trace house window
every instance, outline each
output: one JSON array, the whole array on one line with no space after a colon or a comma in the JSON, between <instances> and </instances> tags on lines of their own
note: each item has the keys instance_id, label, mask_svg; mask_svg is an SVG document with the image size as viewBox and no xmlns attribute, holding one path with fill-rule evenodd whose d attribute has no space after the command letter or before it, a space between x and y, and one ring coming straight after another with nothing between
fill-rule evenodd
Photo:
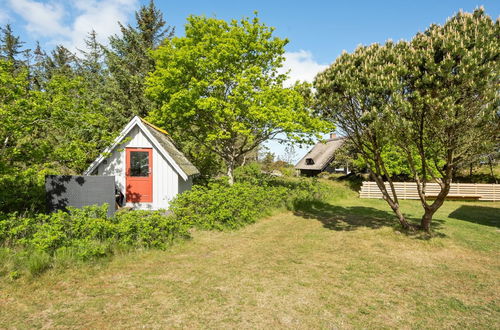
<instances>
[{"instance_id":1,"label":"house window","mask_svg":"<svg viewBox=\"0 0 500 330\"><path fill-rule=\"evenodd\" d=\"M149 177L149 153L140 151L130 151L130 176L137 177Z\"/></svg>"},{"instance_id":2,"label":"house window","mask_svg":"<svg viewBox=\"0 0 500 330\"><path fill-rule=\"evenodd\" d=\"M311 158L306 158L306 165L314 165L314 160Z\"/></svg>"}]
</instances>

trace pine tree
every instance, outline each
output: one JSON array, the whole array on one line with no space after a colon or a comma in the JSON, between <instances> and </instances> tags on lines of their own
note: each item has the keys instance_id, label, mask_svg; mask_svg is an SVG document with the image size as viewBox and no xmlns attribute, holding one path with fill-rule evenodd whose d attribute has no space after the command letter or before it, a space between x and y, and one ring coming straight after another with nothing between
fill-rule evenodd
<instances>
[{"instance_id":1,"label":"pine tree","mask_svg":"<svg viewBox=\"0 0 500 330\"><path fill-rule=\"evenodd\" d=\"M11 27L8 23L4 28L0 28L1 35L0 36L0 57L14 64L13 68L15 69L19 67L22 63L22 61L18 60L18 55L23 52L21 49L24 42L21 41L19 36L15 36Z\"/></svg>"},{"instance_id":2,"label":"pine tree","mask_svg":"<svg viewBox=\"0 0 500 330\"><path fill-rule=\"evenodd\" d=\"M45 68L49 78L54 74L70 75L74 74L79 65L77 56L70 51L65 47L59 44L51 53L51 55L46 58L45 64Z\"/></svg>"},{"instance_id":3,"label":"pine tree","mask_svg":"<svg viewBox=\"0 0 500 330\"><path fill-rule=\"evenodd\" d=\"M34 62L30 67L32 84L32 88L38 90L42 90L44 83L47 78L46 70L47 56L46 52L42 49L39 42L37 42L35 49L33 52L34 58Z\"/></svg>"},{"instance_id":4,"label":"pine tree","mask_svg":"<svg viewBox=\"0 0 500 330\"><path fill-rule=\"evenodd\" d=\"M104 50L104 46L97 41L97 34L93 29L88 35L84 42L86 46L84 50L78 50L81 54L79 61L80 62L79 71L82 76L84 76L89 86L93 86L93 93L98 94L98 98L104 100L105 99L109 99L109 91L108 84L109 76L108 71L105 65Z\"/></svg>"},{"instance_id":5,"label":"pine tree","mask_svg":"<svg viewBox=\"0 0 500 330\"><path fill-rule=\"evenodd\" d=\"M145 79L148 73L154 69L155 61L150 55L150 50L157 48L165 38L171 39L175 30L171 27L167 26L162 14L151 1L148 6L142 6L136 13L136 26L120 24L121 34L110 37L110 46L105 52L107 66L111 76L110 86L114 102L114 106L118 107L122 118L119 124L121 125L130 119L133 115L146 116L154 105L144 96L145 84Z\"/></svg>"},{"instance_id":6,"label":"pine tree","mask_svg":"<svg viewBox=\"0 0 500 330\"><path fill-rule=\"evenodd\" d=\"M104 54L103 47L97 40L97 33L93 29L88 35L85 40L86 50L79 50L83 57L81 60L82 65L82 69L83 69L93 74L102 74L104 67Z\"/></svg>"}]
</instances>

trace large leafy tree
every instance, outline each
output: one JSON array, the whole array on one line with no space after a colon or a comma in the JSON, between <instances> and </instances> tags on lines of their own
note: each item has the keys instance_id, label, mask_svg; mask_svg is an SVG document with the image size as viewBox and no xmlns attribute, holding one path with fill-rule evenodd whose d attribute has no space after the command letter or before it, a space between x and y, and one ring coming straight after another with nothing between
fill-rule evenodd
<instances>
[{"instance_id":1,"label":"large leafy tree","mask_svg":"<svg viewBox=\"0 0 500 330\"><path fill-rule=\"evenodd\" d=\"M403 62L397 54L401 53L392 42L382 46L376 44L366 47L358 47L352 54L344 53L324 72L317 76L314 83L317 90L318 110L327 118L335 122L348 137L366 166L373 179L377 183L389 205L396 214L402 226L406 228L410 226L400 208L398 198L392 183L389 162L385 154L390 150L393 142L391 135L393 128L387 125L386 114L391 112L402 104L404 86L398 78L404 70ZM389 192L384 183L384 177L388 179L392 196Z\"/></svg>"},{"instance_id":2,"label":"large leafy tree","mask_svg":"<svg viewBox=\"0 0 500 330\"><path fill-rule=\"evenodd\" d=\"M94 89L84 77L77 74L72 67L63 61L54 66L45 66L44 73L36 77L37 82L33 83L34 75L29 76L27 67L14 68L15 64L7 60L0 59L0 134L0 211L35 209L43 207L43 178L46 173L73 174L80 173L96 157L98 153L112 138L111 122L105 102L94 93Z\"/></svg>"},{"instance_id":3,"label":"large leafy tree","mask_svg":"<svg viewBox=\"0 0 500 330\"><path fill-rule=\"evenodd\" d=\"M500 26L484 13L481 8L471 13L459 13L442 26L434 25L408 42L377 44L366 47L359 47L354 53L341 55L329 69L317 76L315 83L318 99L318 109L328 118L338 124L356 146L356 150L365 160L369 171L381 190L387 202L397 215L400 222L406 229L411 226L403 215L387 166L387 159L383 154L389 150L398 150L405 158L416 185L424 213L419 227L429 233L432 216L442 204L449 192L455 169L487 152L492 140L498 139L500 126L498 109L499 101L498 87L500 74ZM426 194L426 184L430 181L437 182L441 188L439 194L431 202ZM388 189L384 183L384 179L388 181Z\"/></svg>"},{"instance_id":4,"label":"large leafy tree","mask_svg":"<svg viewBox=\"0 0 500 330\"><path fill-rule=\"evenodd\" d=\"M304 137L304 133L309 133L326 128L322 122L310 116L300 93L292 88L283 88L283 83L287 76L277 72L283 61L284 47L288 41L273 36L273 29L261 23L258 18L227 22L216 18L190 16L185 28L185 36L168 40L153 53L157 67L148 79L148 93L158 105L149 116L153 121L170 131L175 131L180 141L193 141L224 161L230 182L233 182L233 169L243 162L246 156L257 148L262 142L274 138L281 133L285 133L291 138L299 139Z\"/></svg>"},{"instance_id":5,"label":"large leafy tree","mask_svg":"<svg viewBox=\"0 0 500 330\"><path fill-rule=\"evenodd\" d=\"M499 137L500 130L499 103L500 63L500 21L495 22L480 8L471 13L459 13L443 26L432 26L424 33L419 34L410 42L410 51L404 54L408 69L405 79L408 90L408 108L398 108L391 120L399 130L398 135L407 141L412 141L413 149L417 151L412 153L407 144L400 143L401 148L405 151L410 167L420 166L421 171L413 170L418 192L425 212L420 226L428 232L433 215L442 204L449 191L455 169L476 159L489 150L492 141ZM427 176L440 185L441 191L433 202L428 201L425 194Z\"/></svg>"},{"instance_id":6,"label":"large leafy tree","mask_svg":"<svg viewBox=\"0 0 500 330\"><path fill-rule=\"evenodd\" d=\"M102 105L98 99L93 99L87 84L81 77L69 77L55 74L45 85L43 91L28 90L27 69L13 76L9 74L11 64L0 61L0 79L2 83L0 89L0 137L1 141L0 152L0 211L31 208L34 204L41 206L41 195L33 196L34 191L40 192L44 174L50 173L67 174L80 174L98 154L101 149L111 141L110 119L102 109Z\"/></svg>"}]
</instances>

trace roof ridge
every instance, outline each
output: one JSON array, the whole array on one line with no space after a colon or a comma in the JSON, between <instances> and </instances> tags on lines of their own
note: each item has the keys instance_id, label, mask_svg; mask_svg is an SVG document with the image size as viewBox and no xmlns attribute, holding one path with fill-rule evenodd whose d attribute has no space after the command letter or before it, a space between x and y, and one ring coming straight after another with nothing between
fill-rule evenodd
<instances>
[{"instance_id":1,"label":"roof ridge","mask_svg":"<svg viewBox=\"0 0 500 330\"><path fill-rule=\"evenodd\" d=\"M139 117L140 120L149 126L164 134L169 135L169 134L166 130L162 129L155 125L147 121L141 117Z\"/></svg>"}]
</instances>

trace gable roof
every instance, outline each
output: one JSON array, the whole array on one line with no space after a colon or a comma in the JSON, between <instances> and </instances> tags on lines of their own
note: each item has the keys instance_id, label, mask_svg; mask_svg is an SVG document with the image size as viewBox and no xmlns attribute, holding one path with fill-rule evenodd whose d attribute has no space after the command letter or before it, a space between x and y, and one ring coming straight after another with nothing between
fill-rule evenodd
<instances>
[{"instance_id":1,"label":"gable roof","mask_svg":"<svg viewBox=\"0 0 500 330\"><path fill-rule=\"evenodd\" d=\"M132 129L137 126L173 167L181 177L185 180L192 176L198 175L199 173L198 169L178 150L167 132L161 129L139 117L135 116L125 127L120 133L111 146L108 147L89 167L83 174L87 175L91 174L102 162L107 157L104 155L111 153L116 147L120 145L123 140Z\"/></svg>"},{"instance_id":2,"label":"gable roof","mask_svg":"<svg viewBox=\"0 0 500 330\"><path fill-rule=\"evenodd\" d=\"M345 137L339 137L330 139L325 142L319 142L297 163L295 167L296 169L311 170L317 170L322 171L331 163L334 158L335 153L344 143L346 139ZM311 159L312 161L307 160Z\"/></svg>"},{"instance_id":3,"label":"gable roof","mask_svg":"<svg viewBox=\"0 0 500 330\"><path fill-rule=\"evenodd\" d=\"M159 143L172 158L187 175L188 176L192 176L200 174L199 170L186 158L184 154L177 149L173 141L168 134L168 133L141 118L141 121L146 124L145 126L150 132L158 141Z\"/></svg>"}]
</instances>

